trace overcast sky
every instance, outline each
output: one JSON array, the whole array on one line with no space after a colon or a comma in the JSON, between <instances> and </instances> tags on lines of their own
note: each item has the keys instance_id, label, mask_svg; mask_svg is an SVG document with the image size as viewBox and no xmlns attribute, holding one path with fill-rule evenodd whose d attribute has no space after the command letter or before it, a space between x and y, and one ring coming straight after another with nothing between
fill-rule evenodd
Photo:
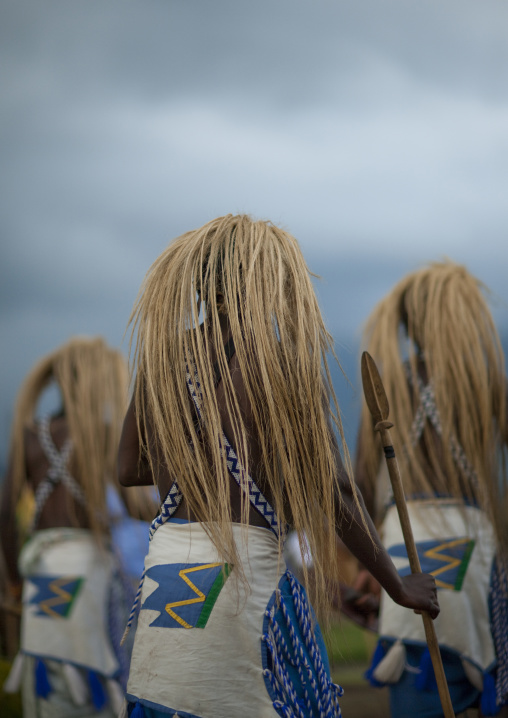
<instances>
[{"instance_id":1,"label":"overcast sky","mask_svg":"<svg viewBox=\"0 0 508 718\"><path fill-rule=\"evenodd\" d=\"M75 334L99 334L126 350L122 337L137 290L148 267L172 238L219 215L241 211L279 223L298 237L310 268L324 276L318 291L327 320L355 385L358 329L374 305L405 272L445 255L464 263L496 292L495 318L502 332L508 332L508 4L503 0L213 0L0 0L0 130L1 312L0 465L4 458L13 402L20 383L36 360Z\"/></svg>"}]
</instances>

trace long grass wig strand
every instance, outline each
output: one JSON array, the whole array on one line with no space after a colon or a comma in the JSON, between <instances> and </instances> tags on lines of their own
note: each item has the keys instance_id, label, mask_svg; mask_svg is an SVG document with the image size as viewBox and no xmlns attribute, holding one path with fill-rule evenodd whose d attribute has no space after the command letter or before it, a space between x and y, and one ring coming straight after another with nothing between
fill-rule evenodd
<instances>
[{"instance_id":1,"label":"long grass wig strand","mask_svg":"<svg viewBox=\"0 0 508 718\"><path fill-rule=\"evenodd\" d=\"M326 358L328 351L334 355L332 339L324 324L312 285L311 276L295 238L269 222L251 220L247 215L228 215L175 239L153 264L145 279L131 317L134 347L133 368L136 373L136 404L142 450L152 463L162 459L178 483L192 512L202 521L221 556L235 565L237 557L231 525L230 486L226 463L218 441L221 419L215 391L212 355L217 360L224 387L226 406L233 425L233 435L229 437L244 468L251 474L248 451L249 438L227 363L221 332L220 313L227 315L242 378L253 413L254 428L261 444L263 476L281 525L292 524L300 536L307 535L315 571L317 602L327 603L324 576L336 564L335 513L340 497L334 453L335 431L340 435L346 467L351 467ZM186 369L194 360L203 392L203 420L200 437L193 419L186 381ZM248 525L249 503L242 492L241 522ZM156 454L145 443L150 429L157 438ZM199 331L200 313L208 330Z\"/></svg>"},{"instance_id":2,"label":"long grass wig strand","mask_svg":"<svg viewBox=\"0 0 508 718\"><path fill-rule=\"evenodd\" d=\"M73 446L68 468L71 474L79 484L84 493L86 502L85 509L89 524L96 536L104 532L106 512L106 485L115 478L118 446L128 394L128 371L127 362L121 354L107 345L102 338L87 338L75 337L37 363L25 379L20 389L15 409L11 443L13 498L15 504L27 482L25 463L25 429L35 427L37 407L42 393L51 382L55 382L60 393L64 412Z\"/></svg>"},{"instance_id":3,"label":"long grass wig strand","mask_svg":"<svg viewBox=\"0 0 508 718\"><path fill-rule=\"evenodd\" d=\"M459 498L467 498L488 511L494 524L500 547L508 551L508 536L506 527L507 489L505 454L507 446L505 361L502 346L484 294L486 287L461 266L450 261L434 263L403 278L375 308L367 321L364 337L365 346L379 364L394 420L397 445L404 450L398 454L405 460L403 475L407 494L430 494L432 490L427 477L429 468L439 480L443 493ZM422 359L433 388L442 429L442 438L438 452L430 423L426 421L421 441L413 446L411 428L420 399L416 391L419 363ZM365 403L363 409L361 445L370 482L375 482L381 454L381 447L372 429L372 422ZM454 440L462 447L476 475L476 481L471 481L456 464L451 447ZM404 362L409 362L411 383L407 378Z\"/></svg>"}]
</instances>

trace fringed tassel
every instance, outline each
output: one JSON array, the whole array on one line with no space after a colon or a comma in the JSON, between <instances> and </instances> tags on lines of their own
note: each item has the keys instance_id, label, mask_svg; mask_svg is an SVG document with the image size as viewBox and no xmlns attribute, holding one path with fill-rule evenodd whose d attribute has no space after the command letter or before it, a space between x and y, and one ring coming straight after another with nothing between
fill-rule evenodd
<instances>
[{"instance_id":1,"label":"fringed tassel","mask_svg":"<svg viewBox=\"0 0 508 718\"><path fill-rule=\"evenodd\" d=\"M374 672L377 667L386 655L386 651L381 641L378 641L377 645L372 658L370 667L368 669L365 673L364 676L371 685L375 687L383 687L383 684L376 680L374 676Z\"/></svg>"},{"instance_id":2,"label":"fringed tassel","mask_svg":"<svg viewBox=\"0 0 508 718\"><path fill-rule=\"evenodd\" d=\"M390 684L397 683L402 675L406 664L406 650L404 645L400 639L392 645L386 654L373 670L372 675L376 682L383 684Z\"/></svg>"},{"instance_id":3,"label":"fringed tassel","mask_svg":"<svg viewBox=\"0 0 508 718\"><path fill-rule=\"evenodd\" d=\"M124 632L120 641L120 646L121 648L124 644L130 632L131 625L128 623L125 628Z\"/></svg>"},{"instance_id":4,"label":"fringed tassel","mask_svg":"<svg viewBox=\"0 0 508 718\"><path fill-rule=\"evenodd\" d=\"M428 647L426 647L421 659L419 667L420 671L415 680L415 687L421 691L433 691L437 690L437 684L430 654Z\"/></svg>"},{"instance_id":5,"label":"fringed tassel","mask_svg":"<svg viewBox=\"0 0 508 718\"><path fill-rule=\"evenodd\" d=\"M111 705L114 713L118 715L122 709L124 702L124 692L121 686L118 681L111 679L107 681L107 689Z\"/></svg>"},{"instance_id":6,"label":"fringed tassel","mask_svg":"<svg viewBox=\"0 0 508 718\"><path fill-rule=\"evenodd\" d=\"M89 692L87 684L82 674L73 664L63 663L63 674L74 704L79 707L86 705L89 699Z\"/></svg>"},{"instance_id":7,"label":"fringed tassel","mask_svg":"<svg viewBox=\"0 0 508 718\"><path fill-rule=\"evenodd\" d=\"M45 698L51 693L51 686L48 678L46 665L44 664L43 660L36 658L35 663L35 681L36 695L40 697Z\"/></svg>"},{"instance_id":8,"label":"fringed tassel","mask_svg":"<svg viewBox=\"0 0 508 718\"><path fill-rule=\"evenodd\" d=\"M22 678L22 673L24 661L24 655L19 651L14 660L8 676L3 685L3 691L6 693L17 693L20 689Z\"/></svg>"},{"instance_id":9,"label":"fringed tassel","mask_svg":"<svg viewBox=\"0 0 508 718\"><path fill-rule=\"evenodd\" d=\"M496 716L499 712L501 707L497 704L496 697L496 686L494 678L491 673L484 673L483 690L481 697L481 712L483 716L488 717Z\"/></svg>"},{"instance_id":10,"label":"fringed tassel","mask_svg":"<svg viewBox=\"0 0 508 718\"><path fill-rule=\"evenodd\" d=\"M97 673L89 669L88 674L88 680L92 701L95 708L99 711L107 704L107 697L101 681Z\"/></svg>"}]
</instances>

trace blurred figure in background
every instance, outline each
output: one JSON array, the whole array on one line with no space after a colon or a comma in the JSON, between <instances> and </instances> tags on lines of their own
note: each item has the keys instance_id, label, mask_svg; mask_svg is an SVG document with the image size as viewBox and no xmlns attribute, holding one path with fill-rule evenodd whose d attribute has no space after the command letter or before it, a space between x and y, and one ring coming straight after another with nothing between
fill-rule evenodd
<instances>
[{"instance_id":1,"label":"blurred figure in background","mask_svg":"<svg viewBox=\"0 0 508 718\"><path fill-rule=\"evenodd\" d=\"M508 434L506 407L505 361L499 337L482 291L486 288L462 266L443 261L406 276L375 308L367 323L364 344L379 366L390 405L390 417L394 422L394 443L399 459L409 511L422 568L436 577L441 613L435 623L455 712L480 704L482 715L496 715L508 701L508 586L506 569L508 552L507 489L505 463ZM441 710L420 617L401 611L386 594L381 595L380 640L369 674L374 684L390 684L392 716L440 716ZM369 511L379 526L386 547L403 576L410 570L385 464L381 443L364 402L357 453L356 477Z\"/></svg>"},{"instance_id":2,"label":"blurred figure in background","mask_svg":"<svg viewBox=\"0 0 508 718\"><path fill-rule=\"evenodd\" d=\"M116 457L128 390L128 374L125 359L100 338L74 338L35 365L21 387L15 410L9 466L3 489L0 513L0 537L8 573L10 598L22 597L21 650L15 661L5 689L15 691L22 680L23 711L26 718L40 718L100 716L106 718L115 715L122 700L129 657L127 648L120 648L119 643L134 591L126 575L130 569L126 558L133 549L114 551L111 535L120 532L129 513L116 490ZM62 407L54 415L36 418L40 397L52 381L57 385ZM137 521L136 526L144 540L137 552L143 556L148 544L148 525ZM132 511L137 497L131 496L127 498Z\"/></svg>"}]
</instances>

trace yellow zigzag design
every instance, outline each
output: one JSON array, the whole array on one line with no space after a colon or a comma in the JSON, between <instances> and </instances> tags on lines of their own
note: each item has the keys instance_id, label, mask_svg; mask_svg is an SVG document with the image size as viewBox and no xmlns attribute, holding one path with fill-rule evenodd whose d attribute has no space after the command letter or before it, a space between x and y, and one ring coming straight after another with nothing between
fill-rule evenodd
<instances>
[{"instance_id":1,"label":"yellow zigzag design","mask_svg":"<svg viewBox=\"0 0 508 718\"><path fill-rule=\"evenodd\" d=\"M469 539L458 539L446 542L440 545L427 550L424 555L431 558L445 562L443 566L431 572L434 577L460 566L462 559L440 553L440 551L463 544L468 543ZM453 589L455 585L436 579L436 586L442 588Z\"/></svg>"},{"instance_id":2,"label":"yellow zigzag design","mask_svg":"<svg viewBox=\"0 0 508 718\"><path fill-rule=\"evenodd\" d=\"M204 602L206 597L191 581L186 574L193 572L199 571L223 565L220 563L212 563L180 570L179 575L198 597L189 599L166 604L165 609L168 614L182 626L189 629L193 627L174 612L171 608L187 605Z\"/></svg>"},{"instance_id":3,"label":"yellow zigzag design","mask_svg":"<svg viewBox=\"0 0 508 718\"><path fill-rule=\"evenodd\" d=\"M44 611L47 615L59 618L64 618L66 617L53 610L52 606L57 606L68 603L72 600L72 594L65 590L60 586L67 584L75 579L72 577L62 577L51 582L48 587L57 596L42 601L39 605L40 610Z\"/></svg>"}]
</instances>

